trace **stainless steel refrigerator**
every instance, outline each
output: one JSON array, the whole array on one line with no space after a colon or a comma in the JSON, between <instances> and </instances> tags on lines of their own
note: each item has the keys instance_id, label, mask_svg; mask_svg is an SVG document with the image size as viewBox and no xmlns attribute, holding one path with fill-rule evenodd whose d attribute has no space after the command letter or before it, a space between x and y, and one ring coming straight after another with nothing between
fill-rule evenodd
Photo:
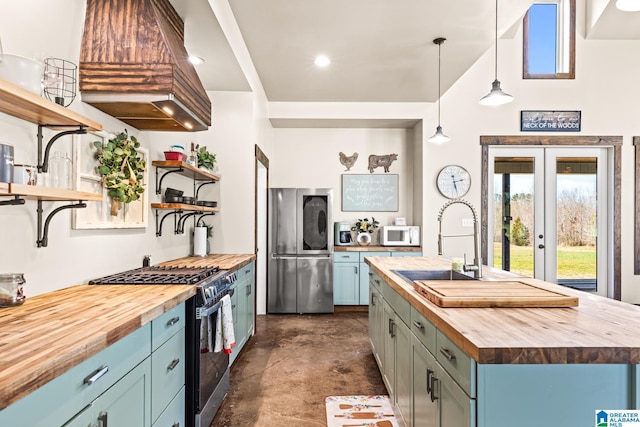
<instances>
[{"instance_id":1,"label":"stainless steel refrigerator","mask_svg":"<svg viewBox=\"0 0 640 427\"><path fill-rule=\"evenodd\" d=\"M267 309L267 313L333 313L333 277L332 270L333 230L331 217L333 189L270 188L269 193L268 246L269 250Z\"/></svg>"}]
</instances>

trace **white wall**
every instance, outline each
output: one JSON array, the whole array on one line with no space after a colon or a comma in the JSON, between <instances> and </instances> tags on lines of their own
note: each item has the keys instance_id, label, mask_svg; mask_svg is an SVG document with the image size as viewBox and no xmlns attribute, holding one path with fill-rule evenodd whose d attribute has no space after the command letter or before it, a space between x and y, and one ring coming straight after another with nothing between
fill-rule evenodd
<instances>
[{"instance_id":1,"label":"white wall","mask_svg":"<svg viewBox=\"0 0 640 427\"><path fill-rule=\"evenodd\" d=\"M383 225L391 225L395 216L406 216L408 224L413 222L413 141L409 139L407 129L283 129L277 128L273 130L274 140L273 157L271 161L269 187L334 188L333 221L348 221L354 223L359 218L374 216ZM399 212L342 212L341 207L341 174L369 174L368 165L368 156L372 154L382 155L397 153L399 158L391 164L389 173L399 174ZM339 161L339 151L351 157L357 151L358 159L349 172ZM382 168L376 168L374 174L384 174Z\"/></svg>"}]
</instances>

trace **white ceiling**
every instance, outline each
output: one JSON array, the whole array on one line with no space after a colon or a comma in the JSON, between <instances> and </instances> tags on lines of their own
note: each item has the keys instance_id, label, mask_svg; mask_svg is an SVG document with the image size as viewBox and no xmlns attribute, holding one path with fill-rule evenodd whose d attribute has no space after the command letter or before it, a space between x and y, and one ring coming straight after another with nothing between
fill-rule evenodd
<instances>
[{"instance_id":1,"label":"white ceiling","mask_svg":"<svg viewBox=\"0 0 640 427\"><path fill-rule=\"evenodd\" d=\"M489 0L228 0L232 15L241 33L269 102L434 102L437 98L438 47L431 42L436 36L448 39L442 46L442 93L455 82L476 60L494 45L495 1ZM206 90L247 91L251 89L209 3L221 0L170 0L185 22L185 44L190 54L204 57L207 63L196 67ZM577 0L578 8L586 9L577 16L586 17L587 38L640 39L640 13L623 13L614 8L615 0ZM500 0L499 5L499 33L509 38L533 0ZM318 68L313 65L314 56L321 53L328 55L333 62L328 68Z\"/></svg>"}]
</instances>

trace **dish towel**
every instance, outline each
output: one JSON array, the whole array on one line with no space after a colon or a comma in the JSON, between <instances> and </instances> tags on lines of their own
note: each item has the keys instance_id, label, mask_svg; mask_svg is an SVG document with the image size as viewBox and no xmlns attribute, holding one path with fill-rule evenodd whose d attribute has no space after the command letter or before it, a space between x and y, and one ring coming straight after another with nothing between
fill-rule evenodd
<instances>
[{"instance_id":1,"label":"dish towel","mask_svg":"<svg viewBox=\"0 0 640 427\"><path fill-rule=\"evenodd\" d=\"M227 354L231 354L233 346L235 348L235 338L233 326L233 322L231 302L229 295L225 295L222 299L222 304L218 311L218 320L216 323L215 341L214 352L224 351Z\"/></svg>"},{"instance_id":2,"label":"dish towel","mask_svg":"<svg viewBox=\"0 0 640 427\"><path fill-rule=\"evenodd\" d=\"M214 345L213 340L215 335L212 329L212 321L209 316L206 316L201 319L200 344L200 353L206 353L214 351Z\"/></svg>"}]
</instances>

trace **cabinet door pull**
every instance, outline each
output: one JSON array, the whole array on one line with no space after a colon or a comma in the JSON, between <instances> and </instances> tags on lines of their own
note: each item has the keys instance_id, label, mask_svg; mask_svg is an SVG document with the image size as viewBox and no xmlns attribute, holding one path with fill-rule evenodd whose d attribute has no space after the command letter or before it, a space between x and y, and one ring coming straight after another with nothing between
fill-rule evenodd
<instances>
[{"instance_id":1,"label":"cabinet door pull","mask_svg":"<svg viewBox=\"0 0 640 427\"><path fill-rule=\"evenodd\" d=\"M172 427L180 427L180 423L179 422L177 422L173 424L172 423Z\"/></svg>"},{"instance_id":2,"label":"cabinet door pull","mask_svg":"<svg viewBox=\"0 0 640 427\"><path fill-rule=\"evenodd\" d=\"M358 267L357 266L353 267L355 268L355 274L358 274Z\"/></svg>"},{"instance_id":3,"label":"cabinet door pull","mask_svg":"<svg viewBox=\"0 0 640 427\"><path fill-rule=\"evenodd\" d=\"M395 337L394 328L394 324L395 322L391 319L389 319L389 333L392 339L393 338Z\"/></svg>"},{"instance_id":4,"label":"cabinet door pull","mask_svg":"<svg viewBox=\"0 0 640 427\"><path fill-rule=\"evenodd\" d=\"M424 326L419 322L417 321L413 321L413 325L418 329L422 331L424 330Z\"/></svg>"},{"instance_id":5,"label":"cabinet door pull","mask_svg":"<svg viewBox=\"0 0 640 427\"><path fill-rule=\"evenodd\" d=\"M251 286L248 286L246 289L246 296L251 295Z\"/></svg>"},{"instance_id":6,"label":"cabinet door pull","mask_svg":"<svg viewBox=\"0 0 640 427\"><path fill-rule=\"evenodd\" d=\"M99 427L107 427L108 423L108 413L106 412L102 412L98 417Z\"/></svg>"},{"instance_id":7,"label":"cabinet door pull","mask_svg":"<svg viewBox=\"0 0 640 427\"><path fill-rule=\"evenodd\" d=\"M236 305L233 305L232 303L232 309L236 309Z\"/></svg>"},{"instance_id":8,"label":"cabinet door pull","mask_svg":"<svg viewBox=\"0 0 640 427\"><path fill-rule=\"evenodd\" d=\"M375 294L372 293L371 296L371 305L373 306L377 305L375 303Z\"/></svg>"},{"instance_id":9,"label":"cabinet door pull","mask_svg":"<svg viewBox=\"0 0 640 427\"><path fill-rule=\"evenodd\" d=\"M444 347L441 347L440 349L440 353L445 356L445 357L448 361L452 361L456 359L456 355L452 354L450 350Z\"/></svg>"},{"instance_id":10,"label":"cabinet door pull","mask_svg":"<svg viewBox=\"0 0 640 427\"><path fill-rule=\"evenodd\" d=\"M92 373L83 380L83 384L89 385L93 384L108 372L109 368L108 366L104 366L104 367L98 369Z\"/></svg>"},{"instance_id":11,"label":"cabinet door pull","mask_svg":"<svg viewBox=\"0 0 640 427\"><path fill-rule=\"evenodd\" d=\"M427 370L426 379L426 389L427 393L431 394L431 390L432 384L431 384L433 373L434 375L434 371L428 368Z\"/></svg>"},{"instance_id":12,"label":"cabinet door pull","mask_svg":"<svg viewBox=\"0 0 640 427\"><path fill-rule=\"evenodd\" d=\"M180 318L180 317L177 316L172 318L167 322L167 326L172 326L179 322Z\"/></svg>"},{"instance_id":13,"label":"cabinet door pull","mask_svg":"<svg viewBox=\"0 0 640 427\"><path fill-rule=\"evenodd\" d=\"M167 367L167 370L170 371L171 371L178 365L180 361L179 358L177 358L173 360L172 361Z\"/></svg>"},{"instance_id":14,"label":"cabinet door pull","mask_svg":"<svg viewBox=\"0 0 640 427\"><path fill-rule=\"evenodd\" d=\"M435 395L436 383L438 380L433 374L431 377L430 392L430 396L431 402L434 402L439 398Z\"/></svg>"}]
</instances>

